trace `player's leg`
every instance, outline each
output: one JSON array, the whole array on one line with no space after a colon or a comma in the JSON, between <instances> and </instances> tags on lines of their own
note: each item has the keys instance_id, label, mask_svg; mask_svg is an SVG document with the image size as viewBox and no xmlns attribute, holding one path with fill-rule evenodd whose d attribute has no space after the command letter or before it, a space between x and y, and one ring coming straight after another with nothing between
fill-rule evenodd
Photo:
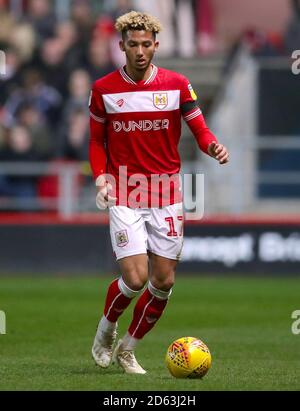
<instances>
[{"instance_id":1,"label":"player's leg","mask_svg":"<svg viewBox=\"0 0 300 411\"><path fill-rule=\"evenodd\" d=\"M144 328L143 335L151 330L153 326L159 319L163 313L172 292L172 288L175 282L175 273L177 264L180 258L183 245L183 212L182 203L178 203L159 209L153 209L152 214L151 224L148 230L148 250L150 250L150 264L148 290L148 298L152 300L148 307L149 317L153 316L153 324L151 328L147 323L147 315L144 319Z\"/></svg>"},{"instance_id":2,"label":"player's leg","mask_svg":"<svg viewBox=\"0 0 300 411\"><path fill-rule=\"evenodd\" d=\"M147 254L142 254L144 255L131 256L118 261L122 274L123 279L127 286L139 292L143 289L148 279L148 258ZM145 373L145 372L136 360L133 350L134 348L131 344L131 336L127 333L118 343L114 352L113 361L119 364L124 371L128 373ZM141 312L144 307L140 307Z\"/></svg>"},{"instance_id":3,"label":"player's leg","mask_svg":"<svg viewBox=\"0 0 300 411\"><path fill-rule=\"evenodd\" d=\"M138 342L151 330L162 314L169 298L175 277L175 271L182 247L182 206L177 204L163 209L152 210L152 216L148 230L148 248L153 252L149 251L150 263L149 281L148 286L138 300L135 306L132 320L127 333L123 339L118 345L114 353L120 354L124 352L133 359L136 366L129 367L123 366L126 372L139 373L146 373L136 362L133 352ZM172 231L170 236L170 227L171 225ZM174 218L175 223L171 224Z\"/></svg>"},{"instance_id":4,"label":"player's leg","mask_svg":"<svg viewBox=\"0 0 300 411\"><path fill-rule=\"evenodd\" d=\"M161 316L164 310L172 291L172 287L175 280L175 272L177 261L158 256L150 252L149 255L150 264L149 277L149 281L147 287L136 303L134 311L133 319L129 327L128 332L130 336L130 343L134 349L139 339L140 341L154 326Z\"/></svg>"},{"instance_id":5,"label":"player's leg","mask_svg":"<svg viewBox=\"0 0 300 411\"><path fill-rule=\"evenodd\" d=\"M112 350L116 338L117 324L117 320L133 299L139 294L147 280L148 272L148 258L146 252L146 240L144 223L136 213L126 207L112 207L110 210L110 228L112 245L121 269L121 276L113 281L108 288L104 308L103 315L98 326L92 349L92 354L95 361L98 365L104 368L108 367L112 358Z\"/></svg>"},{"instance_id":6,"label":"player's leg","mask_svg":"<svg viewBox=\"0 0 300 411\"><path fill-rule=\"evenodd\" d=\"M127 373L143 374L146 372L138 363L134 355L134 351L138 343L154 326L163 313L169 298L174 280L177 261L154 255L153 253L149 253L150 265L150 271L149 273L150 279L147 287L139 298L134 309L132 321L125 336L119 341L114 353L114 358Z\"/></svg>"},{"instance_id":7,"label":"player's leg","mask_svg":"<svg viewBox=\"0 0 300 411\"><path fill-rule=\"evenodd\" d=\"M139 294L147 280L147 270L148 259L146 254L142 255L125 257L120 264L122 275L111 283L107 292L103 315L99 323L92 350L93 357L98 365L105 368L111 363L113 345L116 339L117 331L117 320L135 297Z\"/></svg>"}]
</instances>

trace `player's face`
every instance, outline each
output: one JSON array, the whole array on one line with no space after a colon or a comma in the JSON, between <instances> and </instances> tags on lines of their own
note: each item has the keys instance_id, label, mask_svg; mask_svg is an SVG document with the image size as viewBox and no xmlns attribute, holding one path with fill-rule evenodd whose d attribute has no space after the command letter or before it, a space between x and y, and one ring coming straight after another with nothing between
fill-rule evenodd
<instances>
[{"instance_id":1,"label":"player's face","mask_svg":"<svg viewBox=\"0 0 300 411\"><path fill-rule=\"evenodd\" d=\"M160 43L154 40L153 32L141 30L130 30L126 33L126 37L120 42L120 46L121 50L125 52L127 60L127 65L130 65L133 70L140 71L145 71L149 66L153 58L155 51Z\"/></svg>"}]
</instances>

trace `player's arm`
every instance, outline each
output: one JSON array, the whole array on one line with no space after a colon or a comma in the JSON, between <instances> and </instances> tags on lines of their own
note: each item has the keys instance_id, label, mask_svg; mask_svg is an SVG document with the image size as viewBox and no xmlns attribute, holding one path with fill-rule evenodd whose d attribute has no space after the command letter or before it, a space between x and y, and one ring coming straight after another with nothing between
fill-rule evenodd
<instances>
[{"instance_id":1,"label":"player's arm","mask_svg":"<svg viewBox=\"0 0 300 411\"><path fill-rule=\"evenodd\" d=\"M111 205L114 205L116 199L108 194L112 187L107 183L105 175L106 171L107 157L105 142L106 130L105 124L106 120L100 105L100 108L97 99L96 93L91 93L90 104L89 102L90 112L90 129L89 152L89 159L93 175L97 189L96 204L99 209L104 209ZM98 115L95 114L96 111Z\"/></svg>"},{"instance_id":2,"label":"player's arm","mask_svg":"<svg viewBox=\"0 0 300 411\"><path fill-rule=\"evenodd\" d=\"M106 173L106 166L107 158L105 144L105 127L104 123L97 121L91 114L90 119L90 130L89 153L89 158L92 171L95 181L97 181L97 178L102 175Z\"/></svg>"},{"instance_id":3,"label":"player's arm","mask_svg":"<svg viewBox=\"0 0 300 411\"><path fill-rule=\"evenodd\" d=\"M200 149L205 153L216 159L220 164L226 164L229 160L229 154L227 148L223 145L219 143L216 137L210 130L207 126L204 117L201 112L198 106L192 113L188 114L184 118L187 123L197 142Z\"/></svg>"},{"instance_id":4,"label":"player's arm","mask_svg":"<svg viewBox=\"0 0 300 411\"><path fill-rule=\"evenodd\" d=\"M181 100L180 102L181 114L188 125L196 140L200 149L205 153L218 160L220 164L226 164L229 160L229 155L225 146L219 143L216 137L207 126L205 120L201 111L197 104L197 97L191 85L186 78L182 78Z\"/></svg>"}]
</instances>

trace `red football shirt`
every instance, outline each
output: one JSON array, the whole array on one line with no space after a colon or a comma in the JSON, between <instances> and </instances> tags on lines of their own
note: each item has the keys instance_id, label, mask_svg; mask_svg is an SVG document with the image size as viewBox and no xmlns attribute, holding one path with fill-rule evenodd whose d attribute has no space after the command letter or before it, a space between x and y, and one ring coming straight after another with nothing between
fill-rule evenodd
<instances>
[{"instance_id":1,"label":"red football shirt","mask_svg":"<svg viewBox=\"0 0 300 411\"><path fill-rule=\"evenodd\" d=\"M118 204L128 205L128 199L131 192L135 189L131 199L137 194L138 206L146 202L148 206L158 206L155 202L159 197L159 207L182 201L177 179L171 190L171 194L167 193L166 187L152 182L161 175L172 176L179 174L181 164L178 149L178 145L181 134L181 116L188 122L203 115L196 103L197 98L188 80L183 75L152 65L152 73L146 81L134 82L122 68L96 81L93 87L90 100L90 114L92 119L102 124L105 135L101 137L106 153L106 172L114 177L116 181L116 189L114 193L118 198ZM95 178L103 173L102 166L98 165L92 152L91 159L91 164ZM209 141L216 141L213 134ZM148 201L142 194L148 194ZM151 205L149 199L152 194ZM144 180L139 176L144 175Z\"/></svg>"}]
</instances>

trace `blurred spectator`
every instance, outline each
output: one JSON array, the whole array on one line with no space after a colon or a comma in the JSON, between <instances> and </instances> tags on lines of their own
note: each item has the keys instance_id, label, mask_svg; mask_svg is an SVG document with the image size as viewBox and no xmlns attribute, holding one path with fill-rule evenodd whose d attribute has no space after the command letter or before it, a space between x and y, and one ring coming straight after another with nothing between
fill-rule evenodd
<instances>
[{"instance_id":1,"label":"blurred spectator","mask_svg":"<svg viewBox=\"0 0 300 411\"><path fill-rule=\"evenodd\" d=\"M27 14L24 20L25 21L32 25L38 37L38 42L41 43L48 38L52 37L54 34L56 19L54 14L52 8L51 4L49 0L29 0L27 10Z\"/></svg>"},{"instance_id":2,"label":"blurred spectator","mask_svg":"<svg viewBox=\"0 0 300 411\"><path fill-rule=\"evenodd\" d=\"M254 28L246 29L232 46L227 55L226 61L224 65L224 74L230 70L231 65L240 49L244 48L255 57L272 57L279 56L284 54L284 48L283 44L282 39L277 33L272 33L268 34Z\"/></svg>"},{"instance_id":3,"label":"blurred spectator","mask_svg":"<svg viewBox=\"0 0 300 411\"><path fill-rule=\"evenodd\" d=\"M53 152L53 140L46 124L45 120L40 112L36 108L32 103L24 101L18 108L16 115L17 124L26 128L31 134L33 147L39 158L45 160L49 160Z\"/></svg>"},{"instance_id":4,"label":"blurred spectator","mask_svg":"<svg viewBox=\"0 0 300 411\"><path fill-rule=\"evenodd\" d=\"M31 134L25 127L15 126L10 131L7 146L0 151L0 161L15 161L29 162L40 160L34 149ZM0 183L0 194L11 197L15 197L20 199L25 198L31 198L36 196L36 178L31 176L11 176L9 177L1 176Z\"/></svg>"},{"instance_id":5,"label":"blurred spectator","mask_svg":"<svg viewBox=\"0 0 300 411\"><path fill-rule=\"evenodd\" d=\"M15 21L13 17L9 12L6 7L6 3L4 0L0 0L0 44L8 44L10 36L13 31L15 27Z\"/></svg>"},{"instance_id":6,"label":"blurred spectator","mask_svg":"<svg viewBox=\"0 0 300 411\"><path fill-rule=\"evenodd\" d=\"M73 0L71 4L71 19L74 23L80 36L79 42L82 49L86 49L92 36L93 26L94 28L94 20L93 11L91 7L90 1L82 0Z\"/></svg>"},{"instance_id":7,"label":"blurred spectator","mask_svg":"<svg viewBox=\"0 0 300 411\"><path fill-rule=\"evenodd\" d=\"M196 35L195 12L195 0L176 0L175 4L177 10L174 19L176 22L177 31L178 47L178 54L182 57L192 57L196 54L195 39Z\"/></svg>"},{"instance_id":8,"label":"blurred spectator","mask_svg":"<svg viewBox=\"0 0 300 411\"><path fill-rule=\"evenodd\" d=\"M76 109L70 114L67 126L65 130L63 130L62 140L61 157L68 160L76 160L78 161L87 160L88 156L88 147L89 125L89 120L86 114L86 111L82 109Z\"/></svg>"},{"instance_id":9,"label":"blurred spectator","mask_svg":"<svg viewBox=\"0 0 300 411\"><path fill-rule=\"evenodd\" d=\"M32 26L26 23L21 23L16 26L10 35L10 44L15 47L19 54L23 63L27 63L33 56L34 51L36 43L36 40L34 30L33 31Z\"/></svg>"},{"instance_id":10,"label":"blurred spectator","mask_svg":"<svg viewBox=\"0 0 300 411\"><path fill-rule=\"evenodd\" d=\"M197 46L197 50L200 55L205 55L210 54L216 51L216 44L214 26L214 18L212 4L209 0L197 0L196 11L196 30Z\"/></svg>"},{"instance_id":11,"label":"blurred spectator","mask_svg":"<svg viewBox=\"0 0 300 411\"><path fill-rule=\"evenodd\" d=\"M40 63L40 70L43 76L45 83L49 86L53 87L65 98L67 94L67 81L69 73L65 59L65 55L66 51L63 44L60 39L56 37L52 37L44 42L41 48L40 55L41 62Z\"/></svg>"},{"instance_id":12,"label":"blurred spectator","mask_svg":"<svg viewBox=\"0 0 300 411\"><path fill-rule=\"evenodd\" d=\"M6 146L1 152L1 160L5 159L7 161L33 161L38 160L38 156L33 146L33 142L32 137L29 131L26 127L20 126L15 126L10 129L8 141Z\"/></svg>"},{"instance_id":13,"label":"blurred spectator","mask_svg":"<svg viewBox=\"0 0 300 411\"><path fill-rule=\"evenodd\" d=\"M91 77L92 82L116 69L112 61L110 53L110 44L108 39L102 38L96 38L91 41L88 50L86 69Z\"/></svg>"},{"instance_id":14,"label":"blurred spectator","mask_svg":"<svg viewBox=\"0 0 300 411\"><path fill-rule=\"evenodd\" d=\"M5 75L0 75L0 107L4 104L10 95L16 90L19 85L20 87L21 80L21 76L20 71L22 63L21 58L16 48L10 46L4 48L6 59L6 71Z\"/></svg>"},{"instance_id":15,"label":"blurred spectator","mask_svg":"<svg viewBox=\"0 0 300 411\"><path fill-rule=\"evenodd\" d=\"M64 60L66 69L68 74L78 66L82 64L84 55L83 49L80 46L79 38L79 34L76 26L74 22L70 21L61 21L56 27L55 33L57 38L61 44L62 48L64 51Z\"/></svg>"},{"instance_id":16,"label":"blurred spectator","mask_svg":"<svg viewBox=\"0 0 300 411\"><path fill-rule=\"evenodd\" d=\"M77 109L81 109L85 111L88 117L88 103L91 87L91 79L87 71L80 69L76 69L71 75L69 81L69 96L65 103L64 114L63 116L65 121L68 121L69 116L73 111Z\"/></svg>"},{"instance_id":17,"label":"blurred spectator","mask_svg":"<svg viewBox=\"0 0 300 411\"><path fill-rule=\"evenodd\" d=\"M59 39L64 49L64 50L68 50L69 48L73 47L78 39L78 34L77 29L75 25L72 21L67 20L65 21L59 22L56 27L55 33L57 38Z\"/></svg>"},{"instance_id":18,"label":"blurred spectator","mask_svg":"<svg viewBox=\"0 0 300 411\"><path fill-rule=\"evenodd\" d=\"M120 16L134 9L134 0L104 0L103 3L104 10L110 15L113 22Z\"/></svg>"},{"instance_id":19,"label":"blurred spectator","mask_svg":"<svg viewBox=\"0 0 300 411\"><path fill-rule=\"evenodd\" d=\"M7 141L7 136L8 130L6 129L0 124L0 154L2 149L3 151L3 147L4 149Z\"/></svg>"},{"instance_id":20,"label":"blurred spectator","mask_svg":"<svg viewBox=\"0 0 300 411\"><path fill-rule=\"evenodd\" d=\"M10 96L5 105L5 122L7 126L13 125L16 121L15 117L19 108L24 102L28 102L33 105L36 109L47 121L49 127L56 127L60 120L62 97L55 88L45 84L38 70L30 68L23 73L22 84L23 87L18 89Z\"/></svg>"},{"instance_id":21,"label":"blurred spectator","mask_svg":"<svg viewBox=\"0 0 300 411\"><path fill-rule=\"evenodd\" d=\"M285 46L288 54L291 55L291 53L295 50L299 50L300 48L300 0L291 0L291 4L293 11L293 15L288 25L284 38Z\"/></svg>"},{"instance_id":22,"label":"blurred spectator","mask_svg":"<svg viewBox=\"0 0 300 411\"><path fill-rule=\"evenodd\" d=\"M246 46L253 56L260 57L264 57L277 56L281 54L281 50L277 49L278 44L272 42L272 37L267 34L259 30L253 29L247 29L243 34L241 39L242 43Z\"/></svg>"}]
</instances>

